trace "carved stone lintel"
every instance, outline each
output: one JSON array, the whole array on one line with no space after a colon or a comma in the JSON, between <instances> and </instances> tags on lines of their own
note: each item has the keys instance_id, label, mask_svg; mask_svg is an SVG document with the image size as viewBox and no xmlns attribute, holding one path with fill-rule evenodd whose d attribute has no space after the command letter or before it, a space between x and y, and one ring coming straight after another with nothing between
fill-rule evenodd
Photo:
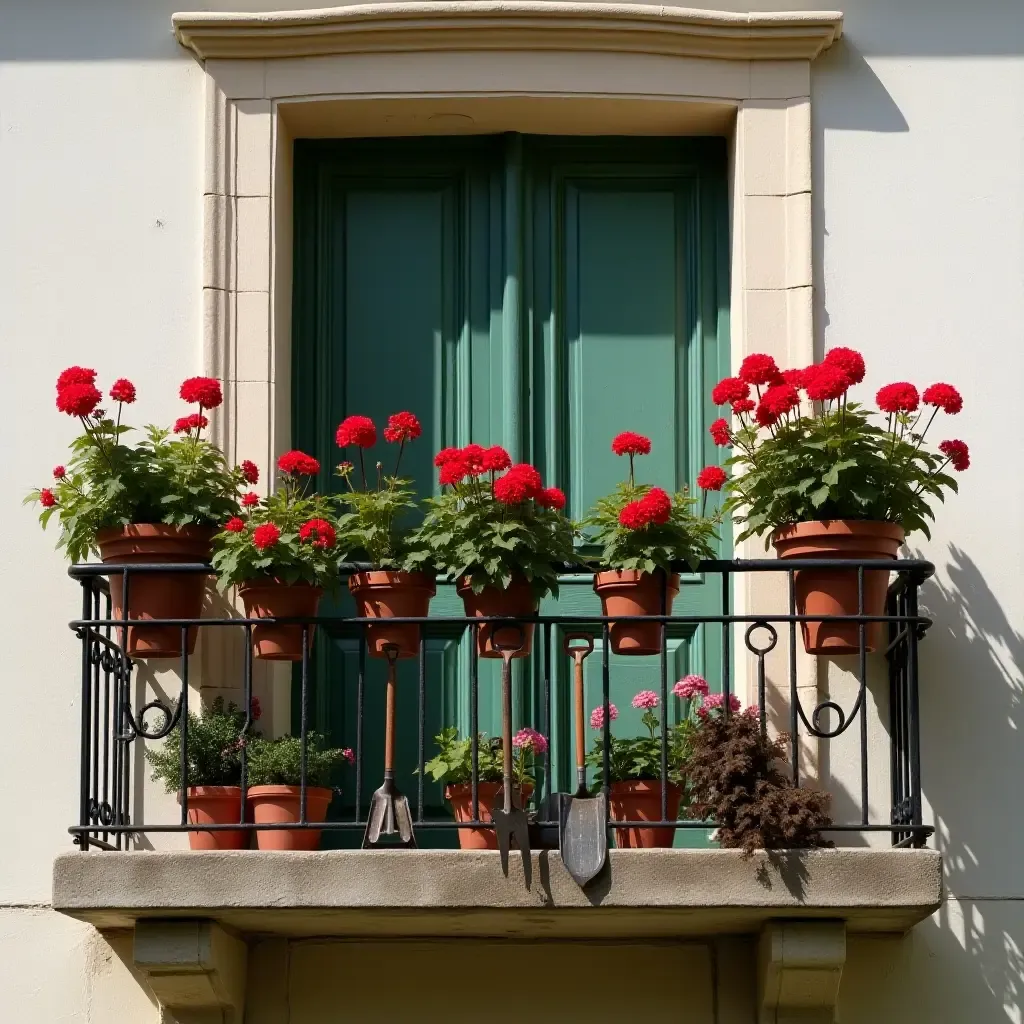
<instances>
[{"instance_id":1,"label":"carved stone lintel","mask_svg":"<svg viewBox=\"0 0 1024 1024\"><path fill-rule=\"evenodd\" d=\"M146 919L138 922L135 929L134 961L137 968L144 973L166 1019L181 1024L242 1024L246 981L247 945L212 920L192 920Z\"/></svg>"},{"instance_id":2,"label":"carved stone lintel","mask_svg":"<svg viewBox=\"0 0 1024 1024\"><path fill-rule=\"evenodd\" d=\"M834 1024L841 976L846 957L846 931L844 921L773 921L764 926L760 938L758 956L759 1024Z\"/></svg>"}]
</instances>

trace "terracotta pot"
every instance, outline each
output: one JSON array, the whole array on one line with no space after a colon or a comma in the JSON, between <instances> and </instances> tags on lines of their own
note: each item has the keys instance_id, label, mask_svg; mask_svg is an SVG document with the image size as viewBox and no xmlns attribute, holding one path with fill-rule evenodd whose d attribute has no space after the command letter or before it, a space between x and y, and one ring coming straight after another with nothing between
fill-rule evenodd
<instances>
[{"instance_id":1,"label":"terracotta pot","mask_svg":"<svg viewBox=\"0 0 1024 1024\"><path fill-rule=\"evenodd\" d=\"M356 604L359 616L364 618L385 619L396 617L427 617L429 610L429 604L436 591L434 579L426 573L371 571L350 576L348 585ZM367 627L368 652L374 657L385 657L385 645L397 646L399 659L419 656L420 627L414 624L395 624Z\"/></svg>"},{"instance_id":2,"label":"terracotta pot","mask_svg":"<svg viewBox=\"0 0 1024 1024\"><path fill-rule=\"evenodd\" d=\"M473 821L472 788L470 782L445 786L445 797L451 804L456 822ZM484 849L497 850L497 836L493 828L457 829L461 849L480 850ZM502 784L497 782L479 781L478 789L479 820L486 822L491 820L491 813ZM521 789L525 804L529 800L534 788L532 784L528 784Z\"/></svg>"},{"instance_id":3,"label":"terracotta pot","mask_svg":"<svg viewBox=\"0 0 1024 1024\"><path fill-rule=\"evenodd\" d=\"M241 804L241 788L237 786L199 786L189 788L187 793L188 809L187 815L189 824L227 824L236 823L240 820ZM246 830L220 830L201 832L188 832L191 850L228 850L247 849L250 844L250 836Z\"/></svg>"},{"instance_id":4,"label":"terracotta pot","mask_svg":"<svg viewBox=\"0 0 1024 1024\"><path fill-rule=\"evenodd\" d=\"M611 570L595 574L594 589L601 599L604 616L662 615L663 573L650 574L629 570ZM657 622L612 622L610 626L610 641L614 653L635 656L660 654L662 650L662 624ZM673 574L669 577L665 614L671 614L673 601L679 590L679 575Z\"/></svg>"},{"instance_id":5,"label":"terracotta pot","mask_svg":"<svg viewBox=\"0 0 1024 1024\"><path fill-rule=\"evenodd\" d=\"M780 558L895 559L904 538L904 530L894 523L838 520L829 522L803 522L778 530L773 536L773 543ZM854 569L808 569L795 571L794 582L797 615L858 615L858 571ZM805 621L801 624L805 649L808 653L835 655L853 654L859 652L859 623ZM887 571L872 570L864 573L863 614L882 615L885 611L889 575ZM884 644L884 623L869 623L865 631L866 648L870 653Z\"/></svg>"},{"instance_id":6,"label":"terracotta pot","mask_svg":"<svg viewBox=\"0 0 1024 1024\"><path fill-rule=\"evenodd\" d=\"M493 587L486 587L477 595L472 590L469 576L458 581L457 592L462 597L467 617L505 616L530 617L537 613L539 601L534 594L531 584L523 577L514 577L509 587L503 590ZM526 657L531 654L534 624L525 622L519 626L505 627L497 623L485 624L478 628L478 655L487 658L500 658L501 654L493 645L494 640L511 645L518 644L522 638L523 647L512 656L518 658Z\"/></svg>"},{"instance_id":7,"label":"terracotta pot","mask_svg":"<svg viewBox=\"0 0 1024 1024\"><path fill-rule=\"evenodd\" d=\"M250 787L247 794L255 824L293 823L300 821L300 786L263 785ZM316 850L319 846L321 831L308 829L256 831L257 848L261 850ZM307 822L325 822L328 807L333 797L333 789L307 786Z\"/></svg>"},{"instance_id":8,"label":"terracotta pot","mask_svg":"<svg viewBox=\"0 0 1024 1024\"><path fill-rule=\"evenodd\" d=\"M660 781L632 780L611 783L609 797L610 817L614 820L641 821L662 821L661 802L662 785ZM672 846L676 830L672 828L632 828L615 828L616 846L621 849L638 848L667 848ZM681 799L681 789L670 782L667 797L667 820L676 820Z\"/></svg>"},{"instance_id":9,"label":"terracotta pot","mask_svg":"<svg viewBox=\"0 0 1024 1024\"><path fill-rule=\"evenodd\" d=\"M277 581L256 582L248 581L239 585L239 593L243 602L247 618L311 618L316 616L323 589L304 583L284 584ZM303 628L301 624L275 625L255 625L252 630L252 645L255 656L265 660L298 661L302 660ZM309 627L309 649L312 650L316 627Z\"/></svg>"},{"instance_id":10,"label":"terracotta pot","mask_svg":"<svg viewBox=\"0 0 1024 1024\"><path fill-rule=\"evenodd\" d=\"M212 528L196 527L175 527L162 524L133 524L99 531L96 538L102 562L113 565L208 562L211 555ZM185 618L196 619L201 617L207 575L199 573L154 574L135 574L129 578L128 618L132 620ZM126 640L123 629L119 630L119 641L129 656L139 658L174 658L182 655L182 632L180 626L128 626ZM123 617L123 576L112 574L109 578L113 618ZM190 627L187 636L187 653L193 654L199 627Z\"/></svg>"}]
</instances>

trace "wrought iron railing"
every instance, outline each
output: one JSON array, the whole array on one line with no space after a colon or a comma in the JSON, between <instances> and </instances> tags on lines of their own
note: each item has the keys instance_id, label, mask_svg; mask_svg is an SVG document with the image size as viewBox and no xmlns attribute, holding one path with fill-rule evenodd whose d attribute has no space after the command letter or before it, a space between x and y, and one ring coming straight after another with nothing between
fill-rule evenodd
<instances>
[{"instance_id":1,"label":"wrought iron railing","mask_svg":"<svg viewBox=\"0 0 1024 1024\"><path fill-rule=\"evenodd\" d=\"M788 637L788 685L771 684L785 700L789 771L795 784L802 780L801 751L810 742L828 743L856 728L859 816L833 823L828 832L840 833L890 833L893 847L924 846L934 829L922 821L917 647L932 622L918 613L918 590L935 569L924 560L874 561L790 560L708 560L697 571L718 595L719 613L635 617L677 626L720 630L720 683L727 707L733 689L737 656L753 657L761 729L767 728L767 660L784 630ZM299 714L295 725L302 744L301 821L285 825L258 825L246 820L246 747L242 745L242 793L237 824L189 824L187 746L190 658L184 654L176 663L181 688L177 701L154 699L137 707L133 692L135 667L118 640L127 621L113 618L108 577L121 576L125 607L129 606L132 579L147 573L210 573L204 564L84 565L71 566L69 573L82 586L82 615L70 624L81 641L81 729L79 818L69 831L81 849L129 849L146 833L290 828L357 833L367 831L367 778L363 724L367 661L366 627L380 621L338 615L276 621L302 625L302 658L295 671ZM493 827L480 817L478 798L479 665L475 633L485 622L535 623L534 665L540 680L536 722L520 722L548 735L552 720L552 631L591 633L600 649L602 704L609 705L614 661L608 654L612 619L589 615L538 615L528 620L492 619L451 616L400 620L421 625L418 665L418 771L411 824L416 832ZM335 633L340 629L358 633L357 728L353 811L342 820L307 821L306 743L313 724L310 706L313 630ZM425 814L425 709L433 687L427 671L426 643L436 630L472 632L469 672L469 731L472 742L472 820L461 822ZM859 649L853 657L856 693L848 707L826 696L807 709L800 698L798 625L806 621L854 623L859 628ZM841 569L857 573L860 609L864 607L865 571L882 568L892 573L884 615L809 616L796 614L795 572L804 569ZM134 742L164 738L179 724L182 780L179 821L132 820L139 770L131 754ZM869 664L866 635L870 623L884 623L889 639L879 651L888 663L888 723L891 812L888 821L873 820L870 813ZM274 620L227 617L147 620L147 624L179 627L184 651L189 627L244 634L244 657L238 683L242 708L249 708L253 694L252 628ZM784 574L788 584L788 608L783 612L733 614L733 582L750 573ZM542 782L530 824L532 843L546 847L556 844L559 822L550 814L552 779L550 746L544 756ZM714 820L670 820L663 797L661 821L608 820L609 828L714 829ZM669 708L668 628L661 630L660 707ZM610 721L606 713L601 734L605 779L609 777ZM667 729L662 727L662 790L668 775ZM592 567L566 565L566 572L593 572ZM351 573L367 567L349 563L342 570Z\"/></svg>"}]
</instances>

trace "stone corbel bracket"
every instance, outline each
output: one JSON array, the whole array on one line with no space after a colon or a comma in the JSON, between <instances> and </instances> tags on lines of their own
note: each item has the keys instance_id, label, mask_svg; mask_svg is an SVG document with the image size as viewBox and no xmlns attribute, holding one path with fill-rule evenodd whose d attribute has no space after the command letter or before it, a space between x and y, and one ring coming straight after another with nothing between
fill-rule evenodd
<instances>
[{"instance_id":1,"label":"stone corbel bracket","mask_svg":"<svg viewBox=\"0 0 1024 1024\"><path fill-rule=\"evenodd\" d=\"M759 1024L834 1024L841 977L846 957L846 927L844 921L774 921L766 924L761 933L758 956Z\"/></svg>"},{"instance_id":2,"label":"stone corbel bracket","mask_svg":"<svg viewBox=\"0 0 1024 1024\"><path fill-rule=\"evenodd\" d=\"M401 52L443 48L447 50L521 50L608 51L739 60L811 60L837 40L842 32L842 14L834 11L747 13L697 10L683 7L546 0L424 0L417 2L362 4L318 10L271 12L259 14L223 12L183 12L172 15L176 39L201 59L306 57L348 53Z\"/></svg>"},{"instance_id":3,"label":"stone corbel bracket","mask_svg":"<svg viewBox=\"0 0 1024 1024\"><path fill-rule=\"evenodd\" d=\"M247 963L247 945L213 920L139 920L136 926L134 944L135 967L146 976L151 989L167 1019L183 1024L243 1024Z\"/></svg>"}]
</instances>

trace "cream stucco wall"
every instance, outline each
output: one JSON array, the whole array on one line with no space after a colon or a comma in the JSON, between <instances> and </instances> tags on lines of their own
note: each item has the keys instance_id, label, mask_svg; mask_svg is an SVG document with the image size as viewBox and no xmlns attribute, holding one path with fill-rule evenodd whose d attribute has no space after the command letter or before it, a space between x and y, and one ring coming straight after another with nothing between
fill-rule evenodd
<instances>
[{"instance_id":1,"label":"cream stucco wall","mask_svg":"<svg viewBox=\"0 0 1024 1024\"><path fill-rule=\"evenodd\" d=\"M852 938L840 997L842 1021L1020 1021L1024 1015L1024 873L1020 867L1024 628L1020 524L1024 466L1003 451L1024 429L1019 405L1007 400L1024 369L1019 327L1024 318L1024 7L1009 0L956 4L951 0L848 0L843 40L812 65L816 346L853 345L869 358L868 390L890 379L948 379L962 386L967 405L954 433L973 445L973 466L921 552L940 566L923 602L937 622L922 650L923 766L928 819L940 826L937 844L947 855L948 897L943 909L905 940ZM77 595L52 547L17 501L61 459L72 428L48 405L52 378L75 360L137 381L152 419L169 419L176 405L168 383L201 368L203 72L170 36L172 2L2 0L0 12L0 346L10 423L0 482L6 512L0 556L6 583L0 602L8 639L0 708L6 726L0 796L10 827L0 861L0 1011L19 1022L157 1020L157 1013L124 964L87 928L48 911L50 864L77 809L76 646L63 623L77 614ZM287 2L233 3L221 0L190 7L276 9ZM818 7L815 3L717 2L724 8Z\"/></svg>"}]
</instances>

